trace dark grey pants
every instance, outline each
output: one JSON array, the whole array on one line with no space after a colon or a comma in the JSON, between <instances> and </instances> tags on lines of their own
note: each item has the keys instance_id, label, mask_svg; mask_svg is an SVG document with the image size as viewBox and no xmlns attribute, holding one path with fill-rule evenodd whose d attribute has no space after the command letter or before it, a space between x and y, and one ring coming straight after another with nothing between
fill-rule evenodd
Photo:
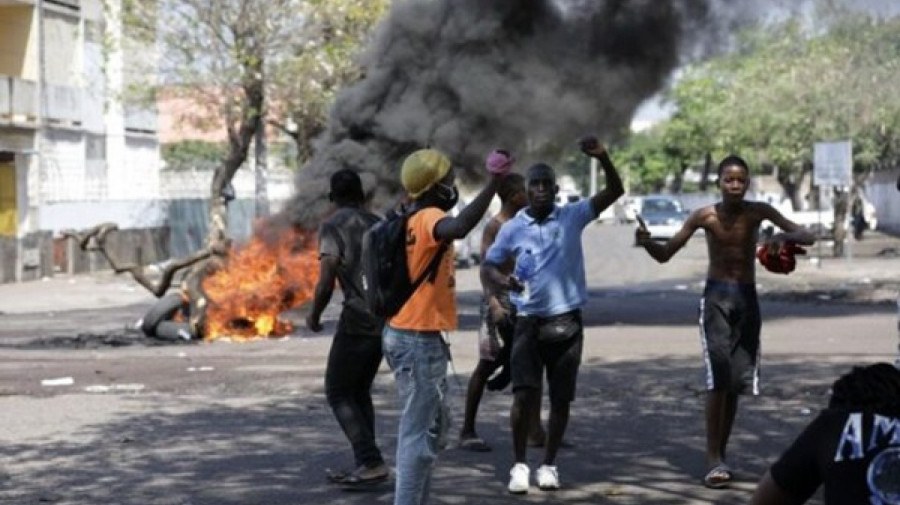
<instances>
[{"instance_id":1,"label":"dark grey pants","mask_svg":"<svg viewBox=\"0 0 900 505\"><path fill-rule=\"evenodd\" d=\"M374 425L374 412L370 389L382 359L382 345L380 336L347 334L339 329L334 337L328 359L325 377L326 396L334 415L351 444L357 466L363 465L372 466L383 463L382 455L375 442Z\"/></svg>"}]
</instances>

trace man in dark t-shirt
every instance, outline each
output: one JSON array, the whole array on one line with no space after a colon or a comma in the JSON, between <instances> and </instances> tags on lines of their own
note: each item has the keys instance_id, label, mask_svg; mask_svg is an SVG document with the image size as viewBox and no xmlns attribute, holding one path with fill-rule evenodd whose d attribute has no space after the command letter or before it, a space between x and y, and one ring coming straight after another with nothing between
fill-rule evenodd
<instances>
[{"instance_id":1,"label":"man in dark t-shirt","mask_svg":"<svg viewBox=\"0 0 900 505\"><path fill-rule=\"evenodd\" d=\"M891 364L880 363L865 367L857 367L834 383L832 397L828 407L809 425L762 478L753 496L752 505L804 504L823 485L824 505L885 505L900 504L900 371Z\"/></svg>"},{"instance_id":2,"label":"man in dark t-shirt","mask_svg":"<svg viewBox=\"0 0 900 505\"><path fill-rule=\"evenodd\" d=\"M316 332L322 329L320 318L333 293L336 280L339 284L344 295L343 306L328 359L325 377L326 398L336 418L351 444L355 459L355 470L328 474L331 481L345 486L365 486L388 479L389 471L375 442L374 427L374 413L370 389L382 359L381 334L384 322L369 312L364 301L362 288L361 239L366 230L379 220L378 216L363 209L364 195L359 175L347 168L332 174L329 198L339 208L319 228L320 273L311 310L305 321L309 329Z\"/></svg>"}]
</instances>

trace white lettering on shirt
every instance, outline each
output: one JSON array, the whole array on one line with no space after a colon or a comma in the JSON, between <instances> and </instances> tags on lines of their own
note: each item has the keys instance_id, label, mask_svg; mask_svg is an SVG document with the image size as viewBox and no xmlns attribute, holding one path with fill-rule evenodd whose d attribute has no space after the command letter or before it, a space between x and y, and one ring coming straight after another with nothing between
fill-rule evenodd
<instances>
[{"instance_id":1,"label":"white lettering on shirt","mask_svg":"<svg viewBox=\"0 0 900 505\"><path fill-rule=\"evenodd\" d=\"M890 440L885 445L900 445L900 419L881 416L876 414L874 417L873 428L868 450L872 450L878 446L879 434L881 434L885 437L890 437Z\"/></svg>"},{"instance_id":2,"label":"white lettering on shirt","mask_svg":"<svg viewBox=\"0 0 900 505\"><path fill-rule=\"evenodd\" d=\"M860 459L864 457L863 445L862 420L862 413L851 413L848 418L842 431L835 456L835 462L840 462L844 460L844 450L845 444L849 444L851 451L849 455L849 459Z\"/></svg>"}]
</instances>

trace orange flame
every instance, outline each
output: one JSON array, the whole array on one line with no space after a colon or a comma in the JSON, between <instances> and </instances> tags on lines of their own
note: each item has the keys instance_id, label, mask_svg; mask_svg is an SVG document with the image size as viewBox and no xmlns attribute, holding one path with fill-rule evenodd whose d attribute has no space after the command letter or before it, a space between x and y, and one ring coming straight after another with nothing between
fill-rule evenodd
<instances>
[{"instance_id":1,"label":"orange flame","mask_svg":"<svg viewBox=\"0 0 900 505\"><path fill-rule=\"evenodd\" d=\"M318 256L314 233L294 227L278 227L265 223L257 229L249 242L240 247L231 250L223 268L204 279L202 284L208 303L204 335L205 341L226 338L241 340L286 335L293 330L292 322L278 318L281 312L306 302L312 298L318 275Z\"/></svg>"}]
</instances>

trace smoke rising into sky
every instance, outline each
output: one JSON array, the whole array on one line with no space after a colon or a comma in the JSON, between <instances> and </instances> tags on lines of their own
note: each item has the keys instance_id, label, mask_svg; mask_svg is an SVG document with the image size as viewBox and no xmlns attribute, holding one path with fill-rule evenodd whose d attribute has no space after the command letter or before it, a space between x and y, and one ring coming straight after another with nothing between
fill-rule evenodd
<instances>
[{"instance_id":1,"label":"smoke rising into sky","mask_svg":"<svg viewBox=\"0 0 900 505\"><path fill-rule=\"evenodd\" d=\"M293 220L305 223L327 210L328 176L347 166L360 172L366 190L374 193L376 210L384 209L402 189L399 183L399 167L403 157L416 148L431 146L446 152L464 175L479 176L484 155L495 146L510 149L522 160L530 159L528 154L549 145L574 148L578 136L594 132L607 141L627 128L637 106L663 88L672 71L689 58L701 57L721 47L722 37L748 19L758 3L708 0L396 0L362 56L365 77L340 93L333 107L326 132L317 141L314 158L298 173L297 194L287 209Z\"/></svg>"}]
</instances>

